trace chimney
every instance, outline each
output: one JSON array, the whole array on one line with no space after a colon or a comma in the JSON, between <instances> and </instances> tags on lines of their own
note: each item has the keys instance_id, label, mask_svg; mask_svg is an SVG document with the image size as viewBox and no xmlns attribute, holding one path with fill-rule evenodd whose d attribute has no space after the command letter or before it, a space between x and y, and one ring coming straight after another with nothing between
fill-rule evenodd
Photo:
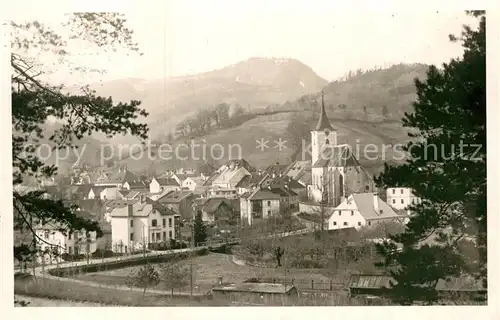
<instances>
[{"instance_id":1,"label":"chimney","mask_svg":"<svg viewBox=\"0 0 500 320\"><path fill-rule=\"evenodd\" d=\"M272 178L275 178L276 177L276 173L274 171L272 174Z\"/></svg>"},{"instance_id":2,"label":"chimney","mask_svg":"<svg viewBox=\"0 0 500 320\"><path fill-rule=\"evenodd\" d=\"M380 214L379 204L378 197L378 193L373 193L373 201L374 209L376 212L376 214Z\"/></svg>"}]
</instances>

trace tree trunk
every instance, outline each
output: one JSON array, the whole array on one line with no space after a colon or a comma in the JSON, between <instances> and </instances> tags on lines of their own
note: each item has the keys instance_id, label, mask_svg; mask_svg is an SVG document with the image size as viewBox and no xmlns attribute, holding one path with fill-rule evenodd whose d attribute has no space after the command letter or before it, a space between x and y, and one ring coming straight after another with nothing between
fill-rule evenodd
<instances>
[{"instance_id":1,"label":"tree trunk","mask_svg":"<svg viewBox=\"0 0 500 320\"><path fill-rule=\"evenodd\" d=\"M143 292L143 298L144 298L146 293L147 287L148 286L145 286Z\"/></svg>"},{"instance_id":2,"label":"tree trunk","mask_svg":"<svg viewBox=\"0 0 500 320\"><path fill-rule=\"evenodd\" d=\"M171 296L173 299L174 293L174 289L172 286L171 291Z\"/></svg>"}]
</instances>

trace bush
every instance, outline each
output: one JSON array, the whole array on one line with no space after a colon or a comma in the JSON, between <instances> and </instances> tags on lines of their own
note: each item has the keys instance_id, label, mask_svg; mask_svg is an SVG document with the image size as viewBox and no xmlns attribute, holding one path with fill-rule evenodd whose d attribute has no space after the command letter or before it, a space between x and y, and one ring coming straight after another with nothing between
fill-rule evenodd
<instances>
[{"instance_id":1,"label":"bush","mask_svg":"<svg viewBox=\"0 0 500 320\"><path fill-rule=\"evenodd\" d=\"M91 254L91 257L95 259L100 258L107 258L115 256L115 254L113 251L109 250L97 249L96 251Z\"/></svg>"},{"instance_id":2,"label":"bush","mask_svg":"<svg viewBox=\"0 0 500 320\"><path fill-rule=\"evenodd\" d=\"M61 256L62 259L67 262L76 261L84 260L85 256L81 254L79 255L71 255L67 253L63 253Z\"/></svg>"}]
</instances>

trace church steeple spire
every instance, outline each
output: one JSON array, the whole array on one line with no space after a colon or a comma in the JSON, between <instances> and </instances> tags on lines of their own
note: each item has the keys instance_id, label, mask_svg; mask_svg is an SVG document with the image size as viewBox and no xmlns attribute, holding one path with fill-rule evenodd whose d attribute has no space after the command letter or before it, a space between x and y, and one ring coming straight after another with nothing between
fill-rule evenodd
<instances>
[{"instance_id":1,"label":"church steeple spire","mask_svg":"<svg viewBox=\"0 0 500 320\"><path fill-rule=\"evenodd\" d=\"M328 130L332 131L334 130L332 126L331 126L327 117L324 102L324 93L325 92L321 91L322 99L322 103L320 116L315 130L317 131L321 131Z\"/></svg>"}]
</instances>

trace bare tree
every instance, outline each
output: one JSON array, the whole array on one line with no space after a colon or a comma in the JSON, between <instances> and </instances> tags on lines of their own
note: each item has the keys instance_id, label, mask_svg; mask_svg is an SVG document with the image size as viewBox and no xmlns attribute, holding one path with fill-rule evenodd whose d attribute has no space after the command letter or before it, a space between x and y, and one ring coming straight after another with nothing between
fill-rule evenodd
<instances>
[{"instance_id":1,"label":"bare tree","mask_svg":"<svg viewBox=\"0 0 500 320\"><path fill-rule=\"evenodd\" d=\"M174 293L174 289L179 289L184 287L189 284L190 273L189 266L185 265L180 259L173 259L162 265L160 269L160 277L163 285L166 289L170 289L173 298Z\"/></svg>"}]
</instances>

